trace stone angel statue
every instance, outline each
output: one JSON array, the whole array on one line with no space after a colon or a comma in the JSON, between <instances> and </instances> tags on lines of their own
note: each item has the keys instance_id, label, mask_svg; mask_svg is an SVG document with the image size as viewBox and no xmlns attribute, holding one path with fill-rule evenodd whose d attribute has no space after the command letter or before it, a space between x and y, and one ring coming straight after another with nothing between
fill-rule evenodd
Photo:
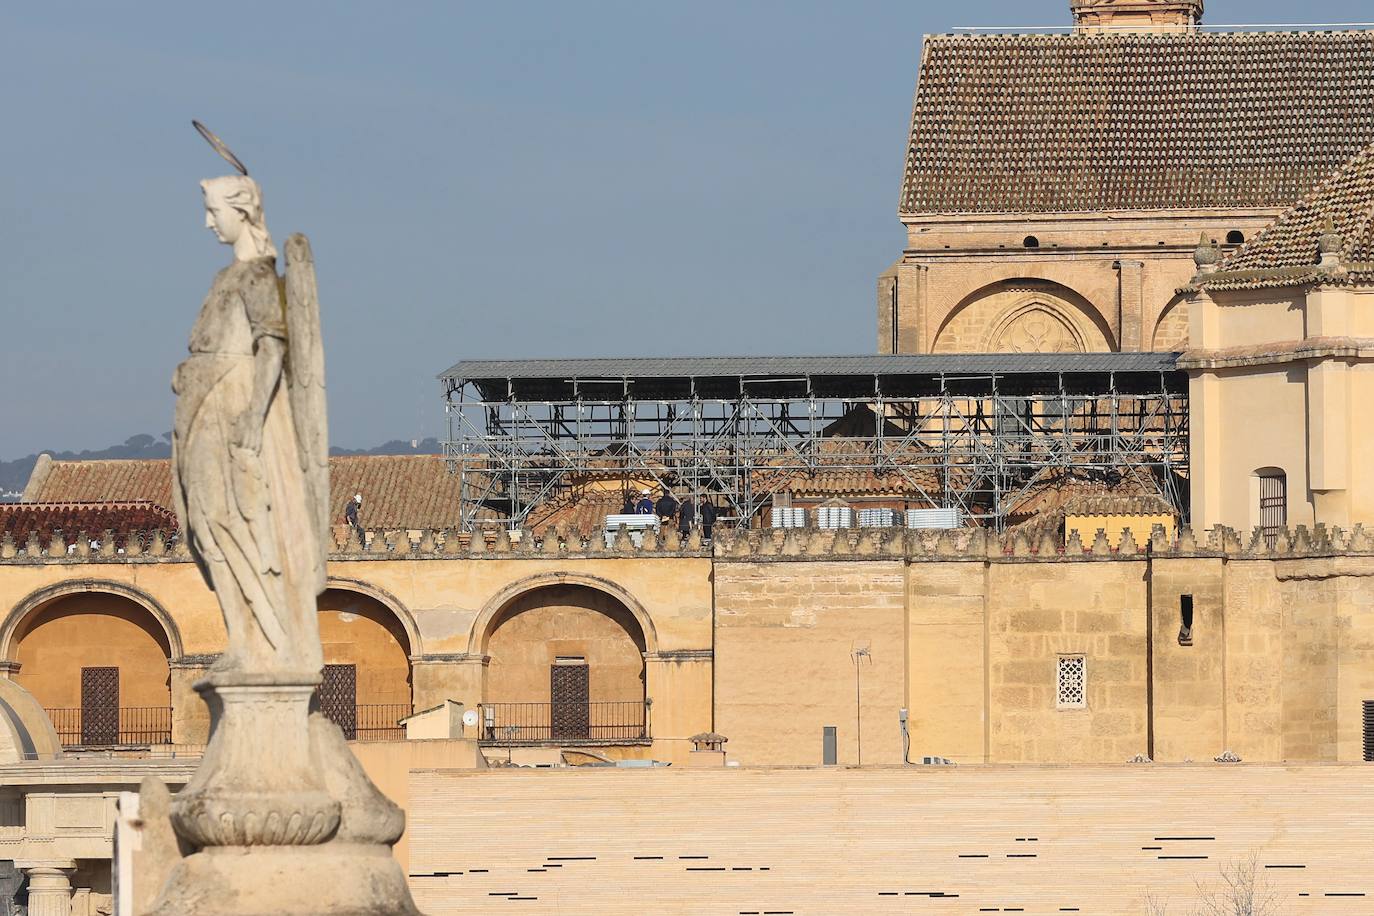
<instances>
[{"instance_id":1,"label":"stone angel statue","mask_svg":"<svg viewBox=\"0 0 1374 916\"><path fill-rule=\"evenodd\" d=\"M265 223L261 188L219 140L197 123L197 128L241 173L202 181L207 228L233 249L233 262L217 274L191 332L188 358L177 367L172 385L177 398L173 438L173 495L178 518L191 553L221 606L227 632L227 649L213 670L245 675L318 674L322 664L315 600L325 585L325 566L329 540L327 440L323 355L314 264L308 240L298 233L286 241L285 278L277 275L277 253Z\"/></svg>"}]
</instances>

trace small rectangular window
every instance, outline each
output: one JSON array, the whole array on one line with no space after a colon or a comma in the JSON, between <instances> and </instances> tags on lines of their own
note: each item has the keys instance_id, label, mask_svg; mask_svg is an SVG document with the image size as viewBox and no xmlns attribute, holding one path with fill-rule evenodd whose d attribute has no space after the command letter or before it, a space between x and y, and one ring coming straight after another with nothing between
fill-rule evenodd
<instances>
[{"instance_id":1,"label":"small rectangular window","mask_svg":"<svg viewBox=\"0 0 1374 916\"><path fill-rule=\"evenodd\" d=\"M1086 704L1086 664L1085 657L1080 655L1058 657L1057 688L1057 707L1062 709L1067 708L1084 708Z\"/></svg>"},{"instance_id":2,"label":"small rectangular window","mask_svg":"<svg viewBox=\"0 0 1374 916\"><path fill-rule=\"evenodd\" d=\"M1363 717L1363 757L1365 762L1374 762L1374 700L1365 700L1362 705Z\"/></svg>"}]
</instances>

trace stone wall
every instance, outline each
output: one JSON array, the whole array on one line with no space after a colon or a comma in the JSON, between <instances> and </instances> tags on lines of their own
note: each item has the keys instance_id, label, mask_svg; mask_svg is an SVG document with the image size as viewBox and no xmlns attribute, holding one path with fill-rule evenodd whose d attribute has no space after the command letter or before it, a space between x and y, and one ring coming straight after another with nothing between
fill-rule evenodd
<instances>
[{"instance_id":1,"label":"stone wall","mask_svg":"<svg viewBox=\"0 0 1374 916\"><path fill-rule=\"evenodd\" d=\"M1366 533L1300 529L1271 548L1258 536L1245 544L1229 529L1215 529L1200 545L1187 528L1169 542L1157 528L1155 542L1140 545L1129 532L1114 546L1101 537L1091 546L987 537L979 530L925 536L916 533L748 532L718 546L716 561L717 726L732 738L731 757L747 764L807 763L818 758L823 726L837 727L842 762L856 762L859 729L863 730L866 763L901 762L898 709L910 710L910 759L933 755L964 762L1121 762L1141 754L1163 761L1204 760L1230 750L1249 760L1360 760L1362 700L1374 698L1374 543ZM1061 705L1057 675L1061 657L1082 655L1087 670L1083 705ZM1192 644L1180 645L1181 595L1193 596ZM864 642L872 648L861 672L851 655Z\"/></svg>"},{"instance_id":2,"label":"stone wall","mask_svg":"<svg viewBox=\"0 0 1374 916\"><path fill-rule=\"evenodd\" d=\"M535 667L545 670L550 653L592 656L606 634L567 613L567 592L587 589L617 604L621 631L642 633L644 693L651 703L653 746L641 751L667 761L685 759L691 735L708 730L726 734L728 757L746 764L809 764L821 761L823 728L837 728L839 761L891 764L932 754L963 762L1120 762L1142 754L1160 761L1208 760L1229 749L1248 761L1352 761L1362 757L1361 702L1374 697L1374 539L1360 528L1283 531L1274 545L1220 528L1199 536L1187 528L1146 541L1127 531L1118 542L998 537L984 531L722 531L708 554L698 543L617 540L609 549L599 535L587 542L500 535L491 541L433 532L373 534L366 548L346 542L330 558L331 589L393 616L388 659L406 647L414 708L492 702L492 653L503 653L500 625L513 609L547 609L560 623ZM13 662L19 629L55 595L114 592L159 615L167 626L175 741L194 744L205 738L205 710L191 690L223 643L218 609L185 552L151 537L109 551L70 544L0 544L0 647ZM1059 659L1082 655L1086 671L1084 703L1059 703ZM1193 596L1192 645L1179 643L1181 595ZM909 709L909 751L898 725L901 708Z\"/></svg>"}]
</instances>

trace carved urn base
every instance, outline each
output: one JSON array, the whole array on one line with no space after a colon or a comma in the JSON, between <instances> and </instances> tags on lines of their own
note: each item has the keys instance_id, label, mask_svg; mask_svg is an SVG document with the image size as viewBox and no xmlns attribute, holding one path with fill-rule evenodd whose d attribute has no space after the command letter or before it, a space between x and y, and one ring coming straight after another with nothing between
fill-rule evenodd
<instances>
[{"instance_id":1,"label":"carved urn base","mask_svg":"<svg viewBox=\"0 0 1374 916\"><path fill-rule=\"evenodd\" d=\"M232 848L211 848L181 859L149 916L375 916L420 916L410 897L403 871L385 846L332 843L320 846Z\"/></svg>"},{"instance_id":2,"label":"carved urn base","mask_svg":"<svg viewBox=\"0 0 1374 916\"><path fill-rule=\"evenodd\" d=\"M227 672L215 674L195 685L210 707L212 732L205 756L194 777L172 803L172 821L177 834L197 848L275 846L308 846L326 842L334 833L340 821L340 804L327 790L320 764L312 750L308 729L309 703L319 675L306 674L290 683L253 683L245 676Z\"/></svg>"}]
</instances>

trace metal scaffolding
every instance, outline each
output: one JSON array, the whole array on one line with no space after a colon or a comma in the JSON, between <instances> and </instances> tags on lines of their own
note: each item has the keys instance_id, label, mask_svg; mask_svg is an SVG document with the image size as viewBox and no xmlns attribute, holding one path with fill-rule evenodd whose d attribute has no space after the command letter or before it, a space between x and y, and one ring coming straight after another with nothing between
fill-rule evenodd
<instances>
[{"instance_id":1,"label":"metal scaffolding","mask_svg":"<svg viewBox=\"0 0 1374 916\"><path fill-rule=\"evenodd\" d=\"M512 526L535 526L575 498L587 481L622 482L627 487L649 482L696 495L709 494L743 524L751 524L777 494L818 473L841 471L870 475L914 505L959 508L970 519L1000 529L1024 500L1075 479L1162 497L1185 518L1188 465L1187 381L1171 353L1012 354L960 355L483 361L462 361L441 376L450 428L444 452L452 470L461 475L462 517L469 531L480 518L503 518Z\"/></svg>"}]
</instances>

